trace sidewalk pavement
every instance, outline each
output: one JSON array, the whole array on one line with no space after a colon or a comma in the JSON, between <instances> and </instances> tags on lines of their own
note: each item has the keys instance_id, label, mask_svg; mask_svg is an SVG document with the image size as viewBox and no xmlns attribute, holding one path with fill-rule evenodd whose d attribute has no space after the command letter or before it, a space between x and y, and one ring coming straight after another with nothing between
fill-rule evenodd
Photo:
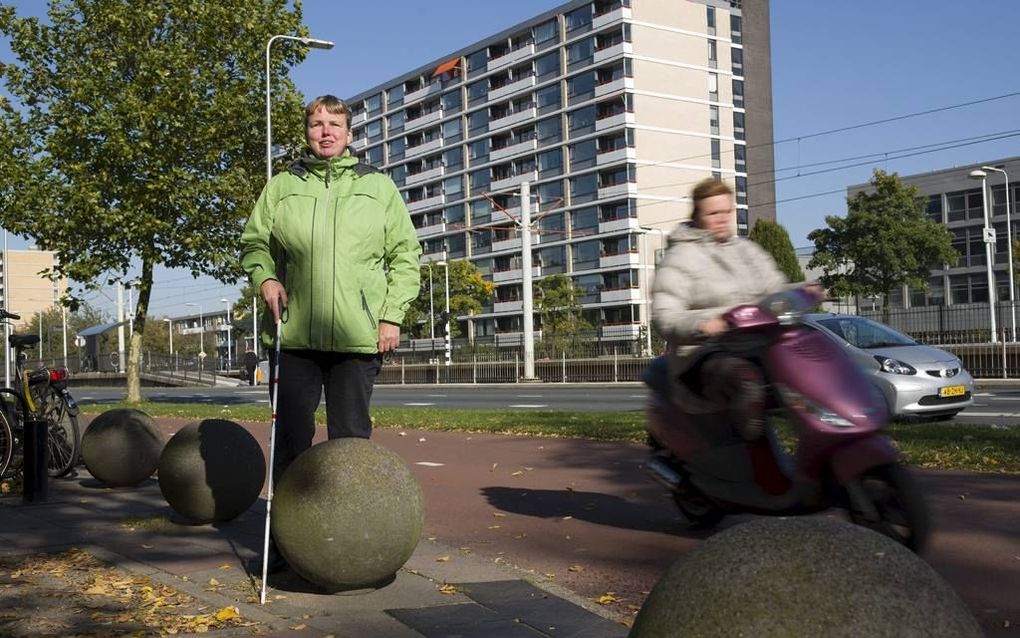
<instances>
[{"instance_id":1,"label":"sidewalk pavement","mask_svg":"<svg viewBox=\"0 0 1020 638\"><path fill-rule=\"evenodd\" d=\"M225 524L185 525L166 503L154 478L132 488L107 488L82 469L75 478L49 481L49 500L40 504L23 504L20 496L0 496L0 560L78 548L121 571L148 578L155 584L169 586L194 598L199 609L237 608L242 620L256 625L215 629L217 636L330 636L357 638L431 638L445 637L514 638L559 637L612 638L626 636L626 628L578 605L569 592L540 589L510 567L480 559L459 548L450 548L424 537L409 561L390 583L373 590L328 594L289 571L270 577L266 606L259 605L260 574L247 574L245 565L261 553L266 502L261 499L241 517Z\"/></svg>"}]
</instances>

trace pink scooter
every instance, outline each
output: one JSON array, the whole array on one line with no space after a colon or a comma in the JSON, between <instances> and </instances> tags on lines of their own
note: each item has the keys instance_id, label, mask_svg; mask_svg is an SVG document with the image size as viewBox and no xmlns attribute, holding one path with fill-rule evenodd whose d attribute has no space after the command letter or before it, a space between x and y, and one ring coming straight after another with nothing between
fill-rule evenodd
<instances>
[{"instance_id":1,"label":"pink scooter","mask_svg":"<svg viewBox=\"0 0 1020 638\"><path fill-rule=\"evenodd\" d=\"M797 515L836 507L846 509L853 522L887 535L915 551L921 551L929 530L926 503L899 453L882 431L890 418L882 394L848 356L826 336L800 321L800 316L818 303L815 294L800 288L770 296L759 305L739 305L724 315L732 328L693 353L695 362L714 355L738 356L756 362L764 372L767 388L765 435L756 440L746 442L728 420L726 411L699 395L697 362L671 383L667 356L656 359L645 373L645 382L653 389L646 409L651 457L644 469L669 488L680 511L696 526L711 527L727 514L744 512L768 515ZM780 443L775 428L792 430L796 450L789 454Z\"/></svg>"}]
</instances>

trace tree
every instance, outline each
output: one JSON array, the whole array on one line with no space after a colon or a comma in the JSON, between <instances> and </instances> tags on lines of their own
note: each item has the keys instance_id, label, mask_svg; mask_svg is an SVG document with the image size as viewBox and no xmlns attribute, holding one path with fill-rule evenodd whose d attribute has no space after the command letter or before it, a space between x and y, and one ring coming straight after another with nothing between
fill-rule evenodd
<instances>
[{"instance_id":1,"label":"tree","mask_svg":"<svg viewBox=\"0 0 1020 638\"><path fill-rule=\"evenodd\" d=\"M593 326L584 319L579 298L583 295L583 290L575 286L571 278L563 274L555 274L538 281L534 286L535 309L540 317L542 329L542 343L547 357L553 357L565 351L570 344L576 340L579 334L592 330Z\"/></svg>"},{"instance_id":2,"label":"tree","mask_svg":"<svg viewBox=\"0 0 1020 638\"><path fill-rule=\"evenodd\" d=\"M888 295L893 289L905 285L925 290L932 267L956 263L959 254L951 247L951 234L944 226L925 217L923 203L918 199L918 188L904 186L897 175L876 169L871 182L872 188L848 199L848 213L846 217L826 216L828 228L813 230L807 237L814 242L816 252L808 266L823 268L822 284L838 296L859 295L881 295L883 299L883 320L888 321Z\"/></svg>"},{"instance_id":3,"label":"tree","mask_svg":"<svg viewBox=\"0 0 1020 638\"><path fill-rule=\"evenodd\" d=\"M451 324L451 337L459 336L462 332L460 325L456 318L482 312L482 308L491 302L495 286L491 281L486 280L476 266L468 260L450 261L449 282ZM433 317L436 321L435 334L437 338L443 336L444 323L440 317L445 310L446 296L445 267L432 264L430 278L429 265L425 265L420 268L421 285L419 295L410 305L404 319L404 327L412 338L427 338L430 334L429 326L430 298Z\"/></svg>"},{"instance_id":4,"label":"tree","mask_svg":"<svg viewBox=\"0 0 1020 638\"><path fill-rule=\"evenodd\" d=\"M14 7L0 4L0 32L9 39L15 61L0 64L0 81L11 99L0 102L0 225L17 234L33 238L41 249L56 251L58 264L48 276L69 278L87 291L127 279L131 267L140 265L138 297L128 361L128 402L141 400L138 370L155 265L184 269L232 283L240 274L236 247L243 222L264 183L264 71L264 48L271 34L306 35L298 0L291 11L283 0L177 0L170 2L50 0L47 20L17 17ZM307 54L302 47L282 42L274 48L272 65L274 142L293 145L302 138L302 99L285 74ZM78 298L69 292L63 302L73 308Z\"/></svg>"},{"instance_id":5,"label":"tree","mask_svg":"<svg viewBox=\"0 0 1020 638\"><path fill-rule=\"evenodd\" d=\"M65 317L60 307L53 306L35 314L17 332L21 334L30 334L41 335L40 344L33 349L38 359L61 361L63 357L64 343L64 327L66 318L67 347L69 360L78 358L80 353L75 344L75 337L84 329L105 323L106 319L100 311L87 304L81 304L75 312L68 312ZM33 350L27 350L28 356L32 358Z\"/></svg>"},{"instance_id":6,"label":"tree","mask_svg":"<svg viewBox=\"0 0 1020 638\"><path fill-rule=\"evenodd\" d=\"M749 234L749 239L757 243L772 256L780 270L790 282L800 282L804 280L804 276L788 233L783 226L770 220L758 219Z\"/></svg>"}]
</instances>

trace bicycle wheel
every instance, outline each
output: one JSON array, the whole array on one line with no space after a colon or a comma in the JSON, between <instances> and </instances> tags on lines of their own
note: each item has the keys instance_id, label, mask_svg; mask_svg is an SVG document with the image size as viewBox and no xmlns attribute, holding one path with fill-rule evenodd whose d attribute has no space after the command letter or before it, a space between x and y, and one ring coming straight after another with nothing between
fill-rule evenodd
<instances>
[{"instance_id":1,"label":"bicycle wheel","mask_svg":"<svg viewBox=\"0 0 1020 638\"><path fill-rule=\"evenodd\" d=\"M6 477L11 468L11 464L15 443L13 430L7 416L0 410L0 478Z\"/></svg>"},{"instance_id":2,"label":"bicycle wheel","mask_svg":"<svg viewBox=\"0 0 1020 638\"><path fill-rule=\"evenodd\" d=\"M77 417L71 414L59 393L51 387L47 387L42 398L44 403L40 404L40 413L48 423L48 475L53 478L57 478L65 476L77 465L80 447L80 433Z\"/></svg>"}]
</instances>

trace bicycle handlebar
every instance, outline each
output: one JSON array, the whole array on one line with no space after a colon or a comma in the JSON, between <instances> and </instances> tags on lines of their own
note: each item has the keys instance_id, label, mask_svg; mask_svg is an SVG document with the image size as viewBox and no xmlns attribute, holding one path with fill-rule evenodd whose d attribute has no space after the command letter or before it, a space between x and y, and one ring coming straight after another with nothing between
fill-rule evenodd
<instances>
[{"instance_id":1,"label":"bicycle handlebar","mask_svg":"<svg viewBox=\"0 0 1020 638\"><path fill-rule=\"evenodd\" d=\"M7 319L20 320L21 316L10 312L5 309L0 309L0 320Z\"/></svg>"}]
</instances>

